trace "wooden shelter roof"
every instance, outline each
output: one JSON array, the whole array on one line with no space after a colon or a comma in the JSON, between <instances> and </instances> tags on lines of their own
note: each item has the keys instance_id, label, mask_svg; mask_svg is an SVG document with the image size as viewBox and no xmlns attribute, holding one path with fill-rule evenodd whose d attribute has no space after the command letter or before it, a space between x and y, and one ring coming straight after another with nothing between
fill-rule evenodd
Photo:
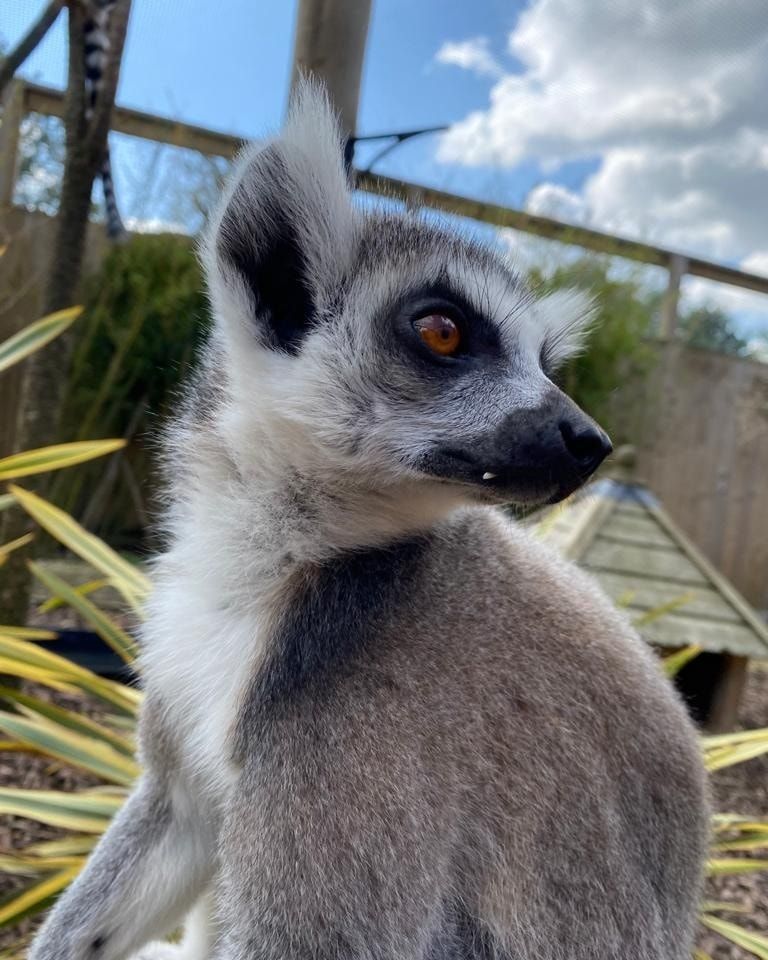
<instances>
[{"instance_id":1,"label":"wooden shelter roof","mask_svg":"<svg viewBox=\"0 0 768 960\"><path fill-rule=\"evenodd\" d=\"M641 634L652 644L673 649L696 643L707 652L723 652L746 657L768 657L768 627L735 588L717 571L671 519L657 499L642 483L630 479L626 476L595 481L565 503L548 509L531 520L540 535L565 555L593 574L610 597L627 609Z\"/></svg>"}]
</instances>

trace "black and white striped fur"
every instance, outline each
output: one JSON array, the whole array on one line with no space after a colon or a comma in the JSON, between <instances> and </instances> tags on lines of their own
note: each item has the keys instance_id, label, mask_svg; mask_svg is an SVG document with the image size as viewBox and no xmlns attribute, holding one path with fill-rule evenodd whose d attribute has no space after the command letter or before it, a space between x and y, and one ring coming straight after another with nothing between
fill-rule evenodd
<instances>
[{"instance_id":1,"label":"black and white striped fur","mask_svg":"<svg viewBox=\"0 0 768 960\"><path fill-rule=\"evenodd\" d=\"M88 17L84 25L84 52L86 107L86 120L91 120L103 86L103 80L108 62L110 49L109 30L109 19L115 4L115 0L88 0L87 5ZM118 208L113 180L109 144L107 143L104 159L100 170L105 206L107 235L114 240L120 240L126 233Z\"/></svg>"}]
</instances>

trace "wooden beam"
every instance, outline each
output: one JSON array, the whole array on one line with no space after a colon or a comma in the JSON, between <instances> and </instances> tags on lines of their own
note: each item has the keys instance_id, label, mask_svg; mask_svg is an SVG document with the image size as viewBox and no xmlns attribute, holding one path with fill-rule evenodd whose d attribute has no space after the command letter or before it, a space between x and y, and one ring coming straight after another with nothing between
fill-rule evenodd
<instances>
[{"instance_id":1,"label":"wooden beam","mask_svg":"<svg viewBox=\"0 0 768 960\"><path fill-rule=\"evenodd\" d=\"M674 259L682 255L673 251L522 211L453 194L393 178L361 172L357 174L356 187L367 192L385 195L411 205L418 204L499 227L515 229L548 239L670 270ZM240 137L117 106L113 110L113 129L121 133L192 150L211 156L234 157L244 142ZM768 295L768 278L695 257L687 257L687 274ZM61 117L63 113L63 95L60 91L32 84L24 84L26 110Z\"/></svg>"},{"instance_id":2,"label":"wooden beam","mask_svg":"<svg viewBox=\"0 0 768 960\"><path fill-rule=\"evenodd\" d=\"M357 187L367 192L384 195L408 203L416 195L423 205L455 215L473 219L496 226L519 230L548 239L579 246L600 253L623 257L637 262L663 267L670 271L673 258L681 255L672 251L546 217L437 190L389 177L361 172L357 176ZM695 257L689 257L687 270L689 274L768 295L768 278Z\"/></svg>"},{"instance_id":3,"label":"wooden beam","mask_svg":"<svg viewBox=\"0 0 768 960\"><path fill-rule=\"evenodd\" d=\"M117 132L144 139L197 151L205 155L220 156L229 159L235 156L243 144L243 139L224 133L127 108L115 106L112 117L112 129ZM60 91L27 83L25 91L26 111L62 117L64 109L63 95Z\"/></svg>"}]
</instances>

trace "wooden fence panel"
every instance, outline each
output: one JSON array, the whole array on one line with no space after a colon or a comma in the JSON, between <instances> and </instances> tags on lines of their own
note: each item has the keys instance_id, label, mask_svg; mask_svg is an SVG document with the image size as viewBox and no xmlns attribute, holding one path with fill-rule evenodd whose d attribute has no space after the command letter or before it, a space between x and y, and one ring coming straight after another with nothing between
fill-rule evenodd
<instances>
[{"instance_id":1,"label":"wooden fence panel","mask_svg":"<svg viewBox=\"0 0 768 960\"><path fill-rule=\"evenodd\" d=\"M51 232L49 218L30 215L16 208L4 211L0 219L0 230L7 247L5 254L0 259L0 341L4 341L26 325L40 317ZM0 375L0 457L15 451L15 437L18 402L24 367L22 362Z\"/></svg>"},{"instance_id":2,"label":"wooden fence panel","mask_svg":"<svg viewBox=\"0 0 768 960\"><path fill-rule=\"evenodd\" d=\"M655 345L659 360L641 382L629 384L613 398L613 420L621 436L629 439L638 447L638 474L661 500L668 511L702 551L758 609L768 609L768 365L668 342Z\"/></svg>"},{"instance_id":3,"label":"wooden fence panel","mask_svg":"<svg viewBox=\"0 0 768 960\"><path fill-rule=\"evenodd\" d=\"M55 225L55 220L41 213L31 213L15 207L0 211L0 237L7 246L6 252L0 259L0 343L25 326L42 316L43 300ZM0 457L18 451L15 439L18 401L24 366L24 361L0 376ZM97 268L109 248L103 224L90 223L88 230L83 273L87 276ZM56 349L55 342L46 349Z\"/></svg>"}]
</instances>

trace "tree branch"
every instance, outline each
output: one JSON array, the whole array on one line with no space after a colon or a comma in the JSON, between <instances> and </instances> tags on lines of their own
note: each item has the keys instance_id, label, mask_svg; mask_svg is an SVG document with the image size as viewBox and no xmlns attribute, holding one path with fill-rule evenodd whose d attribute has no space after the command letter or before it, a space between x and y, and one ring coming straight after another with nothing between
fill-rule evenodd
<instances>
[{"instance_id":1,"label":"tree branch","mask_svg":"<svg viewBox=\"0 0 768 960\"><path fill-rule=\"evenodd\" d=\"M131 0L118 0L110 17L110 62L93 116L88 123L85 116L84 35L86 12L82 4L73 1L69 6L69 76L64 118L66 130L66 159L58 214L55 220L48 278L43 303L45 314L76 304L84 255L93 182L103 162ZM14 445L16 449L31 449L47 445L56 439L60 414L66 390L74 331L68 331L54 345L35 354L26 363L19 401L19 412ZM0 623L24 623L27 615L30 576L24 563L26 550L17 550L8 558L0 585ZM27 524L22 510L8 510L2 517L2 542L16 538L18 529L25 533Z\"/></svg>"},{"instance_id":2,"label":"tree branch","mask_svg":"<svg viewBox=\"0 0 768 960\"><path fill-rule=\"evenodd\" d=\"M62 8L64 0L51 0L38 19L31 27L27 33L19 42L15 49L0 61L0 96L17 71L40 43L56 20Z\"/></svg>"}]
</instances>

